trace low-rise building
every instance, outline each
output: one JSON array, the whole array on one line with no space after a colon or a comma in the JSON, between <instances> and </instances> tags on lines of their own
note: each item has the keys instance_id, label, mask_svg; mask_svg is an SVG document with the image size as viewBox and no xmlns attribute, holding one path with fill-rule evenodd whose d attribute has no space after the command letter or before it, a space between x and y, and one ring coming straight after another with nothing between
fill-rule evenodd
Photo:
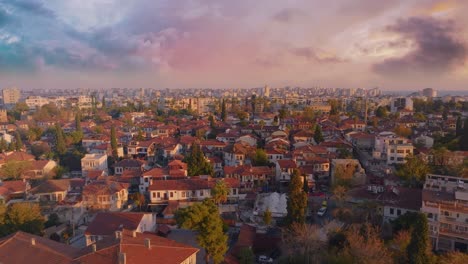
<instances>
[{"instance_id":1,"label":"low-rise building","mask_svg":"<svg viewBox=\"0 0 468 264\"><path fill-rule=\"evenodd\" d=\"M468 252L468 192L466 184L466 179L458 177L428 174L426 178L422 195L422 205L421 212L425 213L428 219L429 229L429 235L435 250L449 251L456 250L464 252Z\"/></svg>"},{"instance_id":2,"label":"low-rise building","mask_svg":"<svg viewBox=\"0 0 468 264\"><path fill-rule=\"evenodd\" d=\"M108 156L105 154L86 154L81 160L81 164L82 172L83 176L86 176L86 171L99 170L108 171L108 165L107 160Z\"/></svg>"},{"instance_id":3,"label":"low-rise building","mask_svg":"<svg viewBox=\"0 0 468 264\"><path fill-rule=\"evenodd\" d=\"M154 181L149 187L150 200L152 204L168 203L170 201L201 201L211 197L211 191L218 180L210 177L203 178L200 177L194 178L175 180L162 180ZM229 189L228 200L236 201L239 197L239 191L240 185L239 180L231 178L227 178L222 180L224 180Z\"/></svg>"}]
</instances>

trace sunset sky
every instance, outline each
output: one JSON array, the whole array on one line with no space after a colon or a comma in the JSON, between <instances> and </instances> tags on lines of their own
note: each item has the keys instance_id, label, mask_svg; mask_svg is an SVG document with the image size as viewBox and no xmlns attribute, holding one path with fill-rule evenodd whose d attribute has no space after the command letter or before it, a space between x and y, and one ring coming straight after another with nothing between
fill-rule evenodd
<instances>
[{"instance_id":1,"label":"sunset sky","mask_svg":"<svg viewBox=\"0 0 468 264\"><path fill-rule=\"evenodd\" d=\"M359 87L366 88L379 87L384 90L420 89L430 87L442 90L468 90L468 0L328 0L248 0L166 0L0 0L0 88L15 86L22 88L99 88L122 87L173 88L239 88L258 87L267 84L273 87L286 86Z\"/></svg>"}]
</instances>

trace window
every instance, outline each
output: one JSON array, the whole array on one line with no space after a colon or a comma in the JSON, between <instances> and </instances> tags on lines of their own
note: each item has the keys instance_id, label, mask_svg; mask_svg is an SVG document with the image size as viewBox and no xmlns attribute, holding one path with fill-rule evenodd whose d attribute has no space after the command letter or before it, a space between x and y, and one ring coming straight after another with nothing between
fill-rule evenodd
<instances>
[{"instance_id":1,"label":"window","mask_svg":"<svg viewBox=\"0 0 468 264\"><path fill-rule=\"evenodd\" d=\"M392 208L390 208L390 214L393 215L394 213L394 209Z\"/></svg>"},{"instance_id":2,"label":"window","mask_svg":"<svg viewBox=\"0 0 468 264\"><path fill-rule=\"evenodd\" d=\"M400 216L401 214L401 210L399 209L397 209L397 216Z\"/></svg>"},{"instance_id":3,"label":"window","mask_svg":"<svg viewBox=\"0 0 468 264\"><path fill-rule=\"evenodd\" d=\"M185 198L186 194L185 192L182 192L182 197Z\"/></svg>"},{"instance_id":4,"label":"window","mask_svg":"<svg viewBox=\"0 0 468 264\"><path fill-rule=\"evenodd\" d=\"M173 198L174 194L173 192L170 192L170 197Z\"/></svg>"},{"instance_id":5,"label":"window","mask_svg":"<svg viewBox=\"0 0 468 264\"><path fill-rule=\"evenodd\" d=\"M156 198L156 193L154 191L152 194L153 199L154 198Z\"/></svg>"},{"instance_id":6,"label":"window","mask_svg":"<svg viewBox=\"0 0 468 264\"><path fill-rule=\"evenodd\" d=\"M432 219L433 218L433 214L432 213L428 213L427 216L427 218Z\"/></svg>"},{"instance_id":7,"label":"window","mask_svg":"<svg viewBox=\"0 0 468 264\"><path fill-rule=\"evenodd\" d=\"M157 192L157 198L160 198L160 192Z\"/></svg>"},{"instance_id":8,"label":"window","mask_svg":"<svg viewBox=\"0 0 468 264\"><path fill-rule=\"evenodd\" d=\"M410 149L407 149L406 152L407 153L409 154L411 151Z\"/></svg>"},{"instance_id":9,"label":"window","mask_svg":"<svg viewBox=\"0 0 468 264\"><path fill-rule=\"evenodd\" d=\"M199 193L200 196L203 196L204 194L203 190L200 190Z\"/></svg>"},{"instance_id":10,"label":"window","mask_svg":"<svg viewBox=\"0 0 468 264\"><path fill-rule=\"evenodd\" d=\"M145 177L144 180L146 182L148 182L149 178Z\"/></svg>"}]
</instances>

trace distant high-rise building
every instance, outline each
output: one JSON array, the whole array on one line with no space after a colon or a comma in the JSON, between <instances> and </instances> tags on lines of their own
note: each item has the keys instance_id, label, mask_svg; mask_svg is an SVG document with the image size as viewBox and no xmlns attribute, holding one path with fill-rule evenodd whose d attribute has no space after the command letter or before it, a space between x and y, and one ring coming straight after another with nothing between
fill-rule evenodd
<instances>
[{"instance_id":1,"label":"distant high-rise building","mask_svg":"<svg viewBox=\"0 0 468 264\"><path fill-rule=\"evenodd\" d=\"M20 100L21 94L20 90L16 88L10 88L6 89L3 89L2 92L3 100L3 104L6 106L11 106L15 104Z\"/></svg>"},{"instance_id":2,"label":"distant high-rise building","mask_svg":"<svg viewBox=\"0 0 468 264\"><path fill-rule=\"evenodd\" d=\"M399 98L394 98L391 103L391 112L393 113L398 112L402 110L408 110L412 111L413 109L413 102L411 98L401 97L397 97Z\"/></svg>"},{"instance_id":3,"label":"distant high-rise building","mask_svg":"<svg viewBox=\"0 0 468 264\"><path fill-rule=\"evenodd\" d=\"M422 95L426 97L437 97L437 91L435 89L431 88L426 88L422 90Z\"/></svg>"},{"instance_id":4,"label":"distant high-rise building","mask_svg":"<svg viewBox=\"0 0 468 264\"><path fill-rule=\"evenodd\" d=\"M266 85L263 90L263 96L266 97L270 97L270 89L268 85Z\"/></svg>"}]
</instances>

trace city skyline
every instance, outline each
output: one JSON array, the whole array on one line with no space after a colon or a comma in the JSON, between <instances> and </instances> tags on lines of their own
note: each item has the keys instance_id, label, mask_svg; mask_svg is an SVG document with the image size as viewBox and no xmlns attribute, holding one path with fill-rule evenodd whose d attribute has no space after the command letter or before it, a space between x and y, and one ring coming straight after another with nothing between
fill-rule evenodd
<instances>
[{"instance_id":1,"label":"city skyline","mask_svg":"<svg viewBox=\"0 0 468 264\"><path fill-rule=\"evenodd\" d=\"M372 1L368 0L323 2L318 0L287 3L279 1L165 1L72 1L0 0L0 88L11 86L23 88L87 88L128 87L175 88L241 88L258 87L267 84L273 87L292 86L357 87L399 91L407 89L420 90L429 86L439 90L467 90L468 76L467 58L468 54L468 18L462 15L468 10L468 2L460 0Z\"/></svg>"}]
</instances>

